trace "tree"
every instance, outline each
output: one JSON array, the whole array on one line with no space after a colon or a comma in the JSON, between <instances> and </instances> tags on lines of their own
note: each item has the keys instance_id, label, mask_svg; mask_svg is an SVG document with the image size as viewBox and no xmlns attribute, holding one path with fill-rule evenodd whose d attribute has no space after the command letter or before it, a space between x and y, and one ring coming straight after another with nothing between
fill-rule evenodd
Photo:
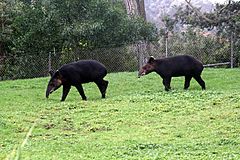
<instances>
[{"instance_id":1,"label":"tree","mask_svg":"<svg viewBox=\"0 0 240 160\"><path fill-rule=\"evenodd\" d=\"M11 25L11 24L13 20L14 14L16 11L16 10L15 6L14 6L12 1L8 0L4 0L0 2L0 14L1 12L0 19L0 58L4 56L5 56L6 52L10 51L9 50L8 46L11 42L11 35L13 31ZM17 3L16 6L18 5Z\"/></svg>"},{"instance_id":2,"label":"tree","mask_svg":"<svg viewBox=\"0 0 240 160\"><path fill-rule=\"evenodd\" d=\"M80 50L86 50L107 47L115 47L130 43L147 38L154 41L157 37L157 33L154 26L137 17L130 19L122 6L119 2L110 3L106 0L99 1L91 0L39 0L35 1L25 0L4 0L1 4L0 9L4 11L0 18L1 29L0 36L0 43L1 47L0 52L0 57L3 52L6 56L7 60L4 65L4 76L13 78L22 77L30 77L36 75L41 76L45 74L43 71L46 67L46 62L49 52L55 51L66 57L69 53L73 53ZM34 66L41 64L42 69Z\"/></svg>"},{"instance_id":3,"label":"tree","mask_svg":"<svg viewBox=\"0 0 240 160\"><path fill-rule=\"evenodd\" d=\"M144 0L124 0L124 2L129 18L134 19L132 18L138 17L142 19L143 19L144 22L146 22L146 18L145 7ZM145 62L144 62L147 55L145 55L150 49L149 44L149 40L147 35L145 35L144 39L139 39L143 41L139 41L141 42L136 45L136 50L138 51L137 55L138 59L138 67L139 69L143 66Z\"/></svg>"},{"instance_id":4,"label":"tree","mask_svg":"<svg viewBox=\"0 0 240 160\"><path fill-rule=\"evenodd\" d=\"M191 26L194 27L199 27L203 29L213 30L217 31L217 35L223 39L228 39L229 43L230 41L234 41L237 43L231 45L235 45L238 51L240 47L240 43L236 40L240 38L240 1L233 1L229 0L227 4L217 4L215 5L215 9L213 12L207 13L202 13L199 8L194 7L191 3L191 0L185 0L188 5L185 7L179 7L177 13L175 14L175 18L182 24L186 24Z\"/></svg>"},{"instance_id":5,"label":"tree","mask_svg":"<svg viewBox=\"0 0 240 160\"><path fill-rule=\"evenodd\" d=\"M202 13L199 8L194 7L191 3L191 0L185 0L188 4L185 8L183 7L178 8L178 12L175 15L176 19L183 24L189 24L193 26L198 26L202 28L206 28L210 30L214 28L217 28L218 34L223 33L221 34L228 33L232 33L230 32L239 33L240 31L240 23L239 19L240 13L240 1L233 1L229 0L228 4L216 4L215 9L213 12L207 13Z\"/></svg>"}]
</instances>

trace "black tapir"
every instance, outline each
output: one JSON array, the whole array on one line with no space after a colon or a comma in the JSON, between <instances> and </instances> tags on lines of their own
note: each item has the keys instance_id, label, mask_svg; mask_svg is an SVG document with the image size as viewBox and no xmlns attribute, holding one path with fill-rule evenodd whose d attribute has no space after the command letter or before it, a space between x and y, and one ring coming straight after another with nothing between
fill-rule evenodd
<instances>
[{"instance_id":1,"label":"black tapir","mask_svg":"<svg viewBox=\"0 0 240 160\"><path fill-rule=\"evenodd\" d=\"M75 86L80 94L83 100L87 100L87 97L85 96L82 84L90 82L95 82L97 85L102 95L102 98L105 98L106 91L108 86L108 81L105 81L103 78L107 75L107 71L105 66L99 62L95 60L79 60L81 61L74 62L67 64L66 64L61 67L55 72L50 72L51 76L51 78L48 84L46 92L46 97L48 98L51 93L56 90L61 86L63 85L63 90L61 102L65 100L71 88L71 86Z\"/></svg>"},{"instance_id":2,"label":"black tapir","mask_svg":"<svg viewBox=\"0 0 240 160\"><path fill-rule=\"evenodd\" d=\"M139 71L138 77L139 76L140 77L149 73L154 72L155 72L161 76L163 80L163 85L165 86L165 90L167 91L172 88L170 87L171 79L173 77L185 76L185 80L184 89L188 89L189 88L192 77L199 83L203 90L204 88L205 90L205 83L201 77L201 74L204 68L202 63L198 60L191 56L187 55L181 55L172 57L167 58L157 59L150 57L148 61Z\"/></svg>"}]
</instances>

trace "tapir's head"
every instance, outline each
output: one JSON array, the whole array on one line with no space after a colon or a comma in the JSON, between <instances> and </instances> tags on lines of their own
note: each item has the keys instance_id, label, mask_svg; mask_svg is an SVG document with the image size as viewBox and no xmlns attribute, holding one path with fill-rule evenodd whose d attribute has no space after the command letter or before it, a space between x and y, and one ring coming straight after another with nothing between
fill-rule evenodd
<instances>
[{"instance_id":1,"label":"tapir's head","mask_svg":"<svg viewBox=\"0 0 240 160\"><path fill-rule=\"evenodd\" d=\"M51 78L48 84L46 92L46 98L50 97L49 96L49 94L50 94L56 90L60 87L61 87L63 79L62 80L62 76L58 70L56 72L52 71L49 72L51 76Z\"/></svg>"},{"instance_id":2,"label":"tapir's head","mask_svg":"<svg viewBox=\"0 0 240 160\"><path fill-rule=\"evenodd\" d=\"M139 70L138 76L140 79L140 77L148 74L154 71L155 69L155 58L151 56L145 65Z\"/></svg>"}]
</instances>

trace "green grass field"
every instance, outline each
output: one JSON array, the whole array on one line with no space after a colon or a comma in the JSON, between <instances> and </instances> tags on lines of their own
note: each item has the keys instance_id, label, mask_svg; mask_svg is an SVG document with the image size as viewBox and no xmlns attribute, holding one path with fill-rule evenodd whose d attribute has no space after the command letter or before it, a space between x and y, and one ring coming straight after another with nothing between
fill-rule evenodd
<instances>
[{"instance_id":1,"label":"green grass field","mask_svg":"<svg viewBox=\"0 0 240 160\"><path fill-rule=\"evenodd\" d=\"M110 73L105 79L110 81L106 99L102 99L96 85L92 83L83 85L89 101L82 101L76 89L72 88L65 102L60 102L62 88L50 95L49 99L45 99L45 91L49 78L7 81L0 82L0 159L19 159L40 160L53 159L57 160L76 159L100 159L104 160L113 159L205 159L240 159L240 69L204 69L203 78L206 83L207 90L203 92L196 81L192 80L188 91L183 90L184 77L174 78L171 85L173 89L169 92L165 92L161 80L157 74L153 73L139 79L137 77L137 73Z\"/></svg>"}]
</instances>

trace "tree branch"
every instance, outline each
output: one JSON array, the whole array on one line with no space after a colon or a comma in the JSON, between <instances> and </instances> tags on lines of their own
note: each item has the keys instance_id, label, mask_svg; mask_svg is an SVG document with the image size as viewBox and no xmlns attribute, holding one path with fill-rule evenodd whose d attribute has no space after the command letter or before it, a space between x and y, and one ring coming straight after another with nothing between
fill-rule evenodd
<instances>
[{"instance_id":1,"label":"tree branch","mask_svg":"<svg viewBox=\"0 0 240 160\"><path fill-rule=\"evenodd\" d=\"M232 0L228 0L228 4L223 7L216 12L216 14L214 14L214 16L216 20L210 19L207 17L202 13L201 12L198 8L194 7L191 3L191 0L185 0L185 1L188 5L197 15L205 20L210 23L215 24L216 24L220 21L219 16L222 12L224 10L231 4ZM226 18L224 19L226 20L230 17Z\"/></svg>"},{"instance_id":2,"label":"tree branch","mask_svg":"<svg viewBox=\"0 0 240 160\"><path fill-rule=\"evenodd\" d=\"M217 13L217 14L221 14L221 12L225 9L231 4L231 0L229 0L227 5L221 8Z\"/></svg>"},{"instance_id":3,"label":"tree branch","mask_svg":"<svg viewBox=\"0 0 240 160\"><path fill-rule=\"evenodd\" d=\"M199 16L206 20L207 21L211 23L215 23L217 22L213 20L208 18L203 14L202 14L200 10L199 12L199 9L195 7L191 4L191 0L185 0L185 1L188 5L189 6L190 6L193 11Z\"/></svg>"}]
</instances>

